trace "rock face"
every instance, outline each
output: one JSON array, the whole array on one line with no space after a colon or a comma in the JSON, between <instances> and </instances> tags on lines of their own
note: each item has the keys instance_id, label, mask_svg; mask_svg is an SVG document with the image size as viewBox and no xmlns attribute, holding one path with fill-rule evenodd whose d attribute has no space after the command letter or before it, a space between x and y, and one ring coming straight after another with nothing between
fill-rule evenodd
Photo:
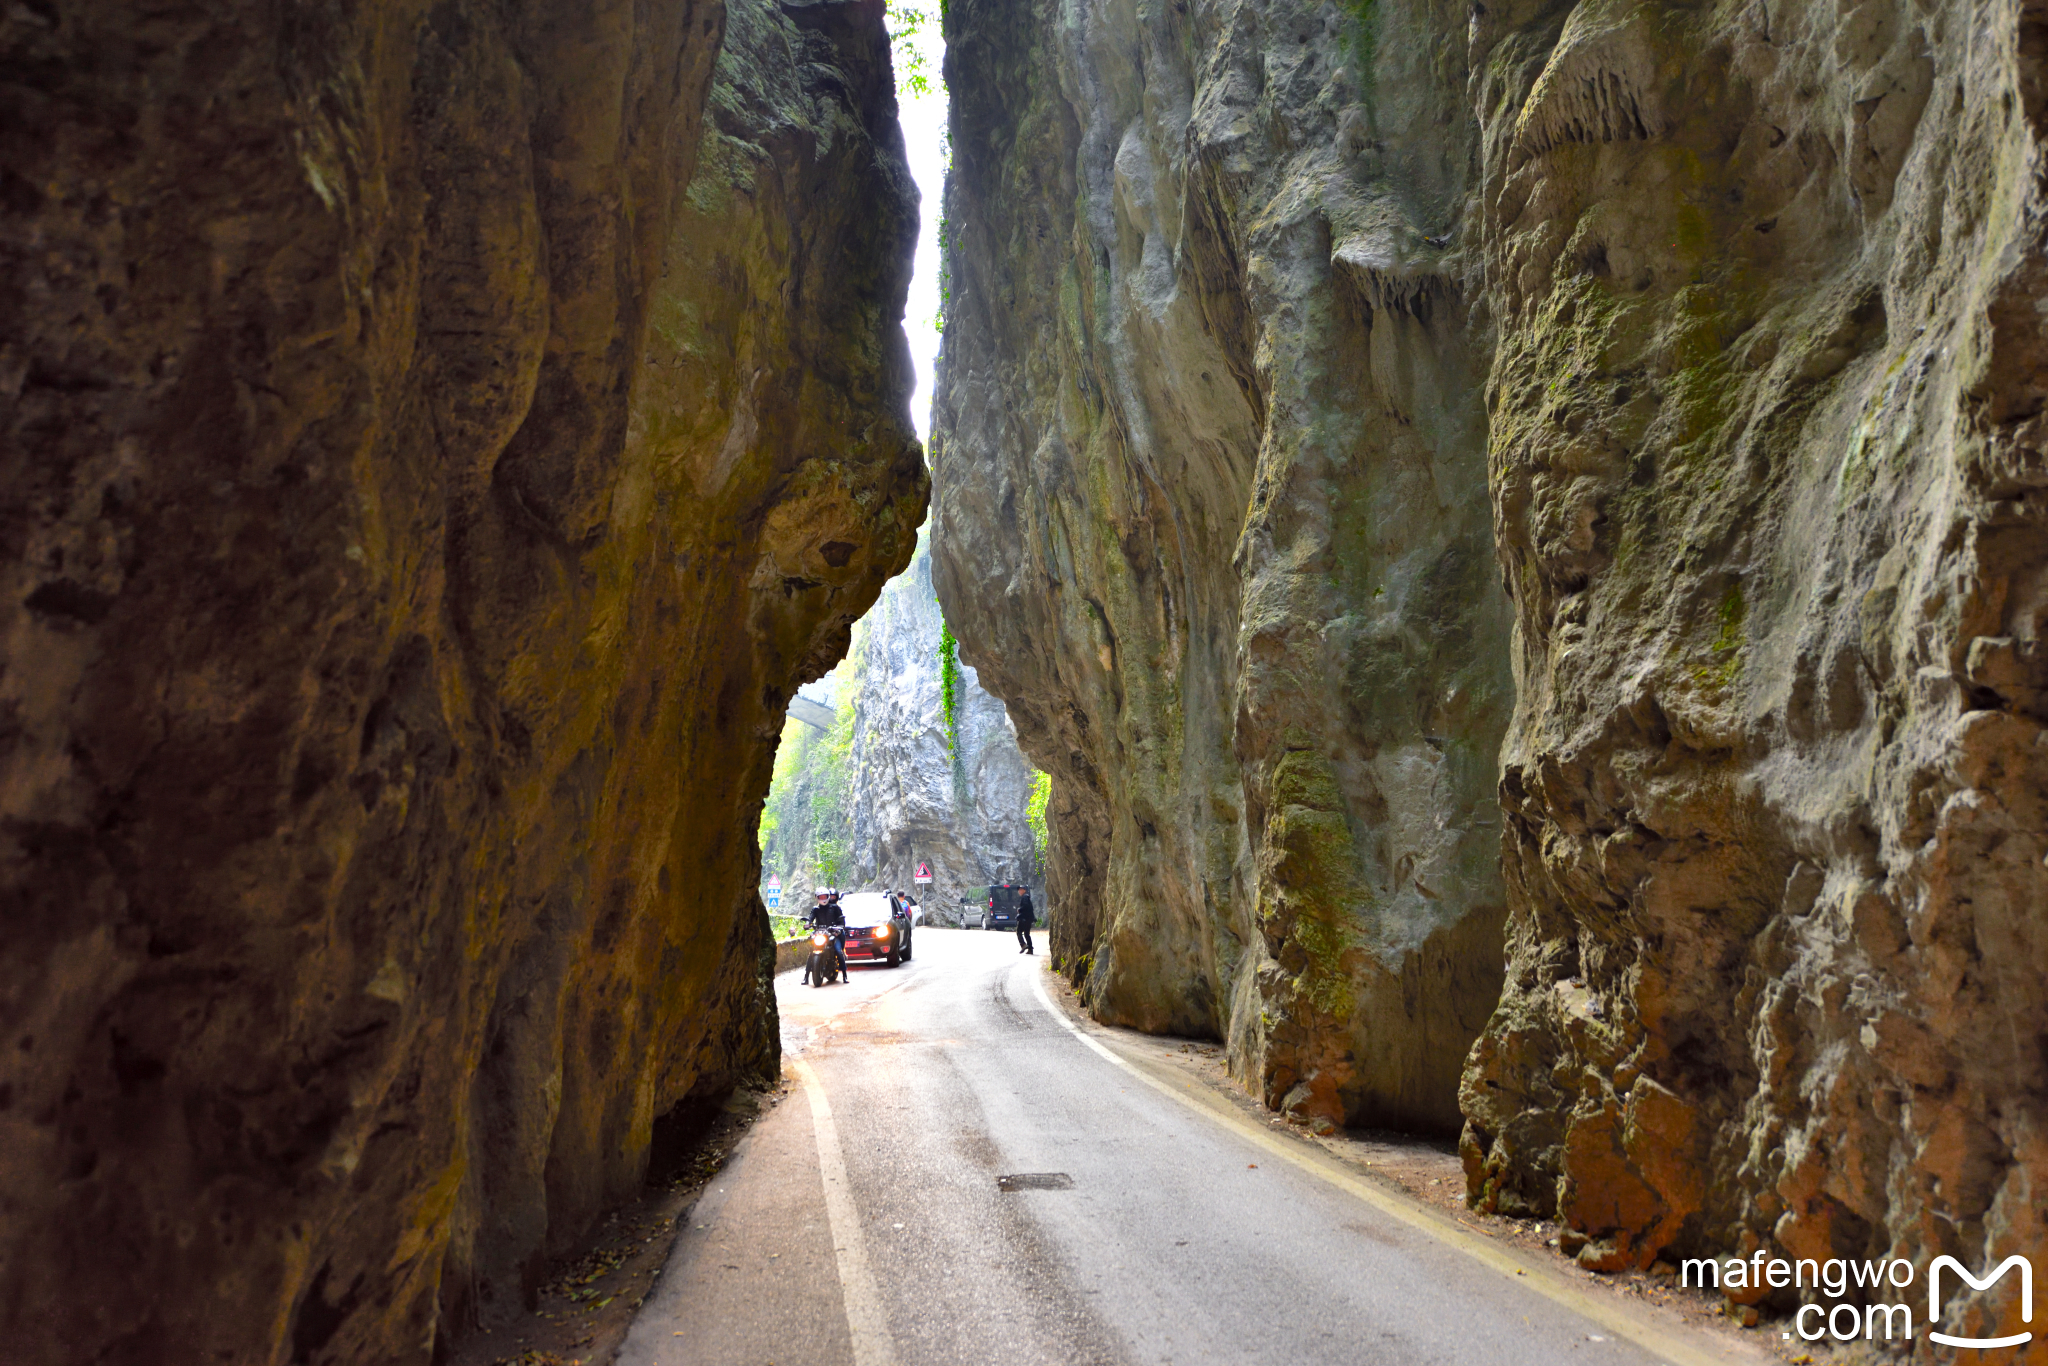
<instances>
[{"instance_id":1,"label":"rock face","mask_svg":"<svg viewBox=\"0 0 2048 1366\"><path fill-rule=\"evenodd\" d=\"M892 581L863 623L854 678L849 855L857 884L911 888L917 862L929 864L935 881L918 893L928 919L959 923L965 892L994 883L1025 882L1038 885L1027 812L1034 772L1019 749L1002 703L982 689L971 666L960 666L955 718L957 742L949 747L941 698L939 657L942 619L932 588L931 559L920 553L905 574Z\"/></svg>"},{"instance_id":2,"label":"rock face","mask_svg":"<svg viewBox=\"0 0 2048 1366\"><path fill-rule=\"evenodd\" d=\"M1485 477L1484 363L1442 235L1474 187L1462 68L1393 49L1374 114L1346 62L1366 36L1339 10L1308 3L1051 6L960 0L947 11L955 168L949 191L951 305L935 413L936 583L968 657L1012 711L1025 752L1054 777L1053 946L1099 1018L1152 1030L1228 1038L1233 1067L1271 1103L1305 1118L1455 1130L1460 1064L1498 997L1502 924L1494 761L1511 700L1508 604L1496 585Z\"/></svg>"},{"instance_id":3,"label":"rock face","mask_svg":"<svg viewBox=\"0 0 2048 1366\"><path fill-rule=\"evenodd\" d=\"M1498 965L1491 823L1498 818L1507 915L1507 979L1459 1091L1473 1198L1494 1208L1556 1212L1585 1238L1589 1266L1641 1265L1661 1249L1996 1261L2048 1246L2040 1192L2048 1181L2048 738L2048 520L2042 170L2048 22L2032 7L1763 3L1730 7L1215 0L1076 8L954 0L947 23L954 102L950 319L936 433L938 591L1057 793L1053 888L1078 908L1057 939L1101 1015L1156 1029L1229 1031L1235 1062L1272 1099L1351 1118L1441 1119L1448 1056ZM2017 1277L1952 1300L1949 1331L2018 1332ZM1498 817L1485 798L1499 742Z\"/></svg>"},{"instance_id":4,"label":"rock face","mask_svg":"<svg viewBox=\"0 0 2048 1366\"><path fill-rule=\"evenodd\" d=\"M1473 20L1471 57L1485 173L1463 228L1483 239L1498 343L1486 397L1502 569L1515 597L1519 699L1501 761L1511 958L1507 990L1465 1077L1468 1163L1478 1198L1501 1208L1552 1208L1589 1235L1588 1264L1640 1264L1659 1249L1772 1247L1798 1257L1960 1257L1974 1268L2048 1247L2048 917L2048 645L2048 460L2044 460L2042 169L2048 30L2032 9L1868 2L1844 7L1508 9ZM2018 1332L2015 1277L1949 1319Z\"/></svg>"},{"instance_id":5,"label":"rock face","mask_svg":"<svg viewBox=\"0 0 2048 1366\"><path fill-rule=\"evenodd\" d=\"M784 913L801 914L812 903L821 868L843 889L913 887L917 862L930 865L935 882L916 892L929 920L958 925L965 893L993 882L1027 881L1037 887L1035 848L1026 815L1034 772L1019 750L1002 704L980 688L971 667L960 666L957 747L947 746L938 658L943 623L932 591L930 558L920 549L906 572L891 581L856 628L850 655L827 680L839 718L828 735L793 721L784 730L764 825L763 867L782 877Z\"/></svg>"},{"instance_id":6,"label":"rock face","mask_svg":"<svg viewBox=\"0 0 2048 1366\"><path fill-rule=\"evenodd\" d=\"M4 669L0 676L0 902L0 1331L17 1363L422 1362L465 1323L516 1304L543 1264L639 1182L667 1112L776 1060L751 828L788 694L844 650L848 628L912 552L926 481L906 412L911 376L900 326L916 212L901 159L881 13L862 3L608 5L275 7L228 2L200 12L87 4L19 9L0 27L0 421Z\"/></svg>"}]
</instances>

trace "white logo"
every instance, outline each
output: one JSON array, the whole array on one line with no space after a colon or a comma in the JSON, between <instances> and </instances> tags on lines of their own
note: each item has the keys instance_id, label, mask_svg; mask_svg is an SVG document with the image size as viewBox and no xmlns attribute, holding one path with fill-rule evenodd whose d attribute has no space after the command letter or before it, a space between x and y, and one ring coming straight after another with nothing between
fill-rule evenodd
<instances>
[{"instance_id":1,"label":"white logo","mask_svg":"<svg viewBox=\"0 0 2048 1366\"><path fill-rule=\"evenodd\" d=\"M2023 1256L2015 1253L1981 1280L1954 1258L1944 1255L1936 1258L1929 1269L1929 1321L1938 1321L1941 1314L1940 1274L1944 1266L1952 1269L1977 1291L1987 1290L2009 1270L2018 1267L2021 1275L2021 1301L2022 1321L2032 1323L2032 1279L2030 1262ZM2030 1331L2004 1337L1988 1339L1966 1338L1930 1331L1929 1337L1934 1341L1949 1346L1985 1349L2019 1345L2030 1341L2033 1335Z\"/></svg>"}]
</instances>

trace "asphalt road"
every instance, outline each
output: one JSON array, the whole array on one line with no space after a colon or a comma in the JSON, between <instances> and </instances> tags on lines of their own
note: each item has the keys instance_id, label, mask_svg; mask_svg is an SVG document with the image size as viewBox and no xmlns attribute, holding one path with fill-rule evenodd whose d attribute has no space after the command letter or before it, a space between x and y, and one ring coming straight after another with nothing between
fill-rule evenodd
<instances>
[{"instance_id":1,"label":"asphalt road","mask_svg":"<svg viewBox=\"0 0 2048 1366\"><path fill-rule=\"evenodd\" d=\"M788 1069L800 1084L755 1127L695 1211L619 1357L627 1366L940 1366L953 1363L1146 1363L1388 1363L1468 1366L1733 1361L1725 1346L1602 1296L1344 1172L1332 1158L1184 1095L1118 1048L1112 1032L1076 1029L1043 992L1043 959L1018 955L1013 934L919 929L912 962L896 969L856 966L851 983L809 989L788 973L778 980ZM1053 1188L999 1189L1000 1176L1049 1176Z\"/></svg>"}]
</instances>

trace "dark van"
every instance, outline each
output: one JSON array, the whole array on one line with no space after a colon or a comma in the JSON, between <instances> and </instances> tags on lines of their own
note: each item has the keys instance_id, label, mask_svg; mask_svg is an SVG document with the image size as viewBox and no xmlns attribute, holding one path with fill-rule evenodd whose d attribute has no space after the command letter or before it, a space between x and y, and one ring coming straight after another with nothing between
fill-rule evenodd
<instances>
[{"instance_id":1,"label":"dark van","mask_svg":"<svg viewBox=\"0 0 2048 1366\"><path fill-rule=\"evenodd\" d=\"M987 908L983 923L985 929L1016 930L1018 921L1018 904L1022 894L1027 890L1022 884L1004 884L989 886ZM1035 914L1042 916L1042 912L1035 909Z\"/></svg>"}]
</instances>

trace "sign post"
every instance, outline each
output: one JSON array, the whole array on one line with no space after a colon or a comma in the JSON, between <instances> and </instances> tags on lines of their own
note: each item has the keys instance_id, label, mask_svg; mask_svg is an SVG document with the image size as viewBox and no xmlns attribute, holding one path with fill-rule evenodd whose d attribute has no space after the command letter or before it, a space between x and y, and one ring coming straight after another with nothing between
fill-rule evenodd
<instances>
[{"instance_id":1,"label":"sign post","mask_svg":"<svg viewBox=\"0 0 2048 1366\"><path fill-rule=\"evenodd\" d=\"M916 867L913 882L920 884L930 884L933 880L933 876L927 863L919 862Z\"/></svg>"},{"instance_id":2,"label":"sign post","mask_svg":"<svg viewBox=\"0 0 2048 1366\"><path fill-rule=\"evenodd\" d=\"M764 899L768 908L772 910L778 908L781 894L781 887L779 875L771 873L764 893Z\"/></svg>"}]
</instances>

